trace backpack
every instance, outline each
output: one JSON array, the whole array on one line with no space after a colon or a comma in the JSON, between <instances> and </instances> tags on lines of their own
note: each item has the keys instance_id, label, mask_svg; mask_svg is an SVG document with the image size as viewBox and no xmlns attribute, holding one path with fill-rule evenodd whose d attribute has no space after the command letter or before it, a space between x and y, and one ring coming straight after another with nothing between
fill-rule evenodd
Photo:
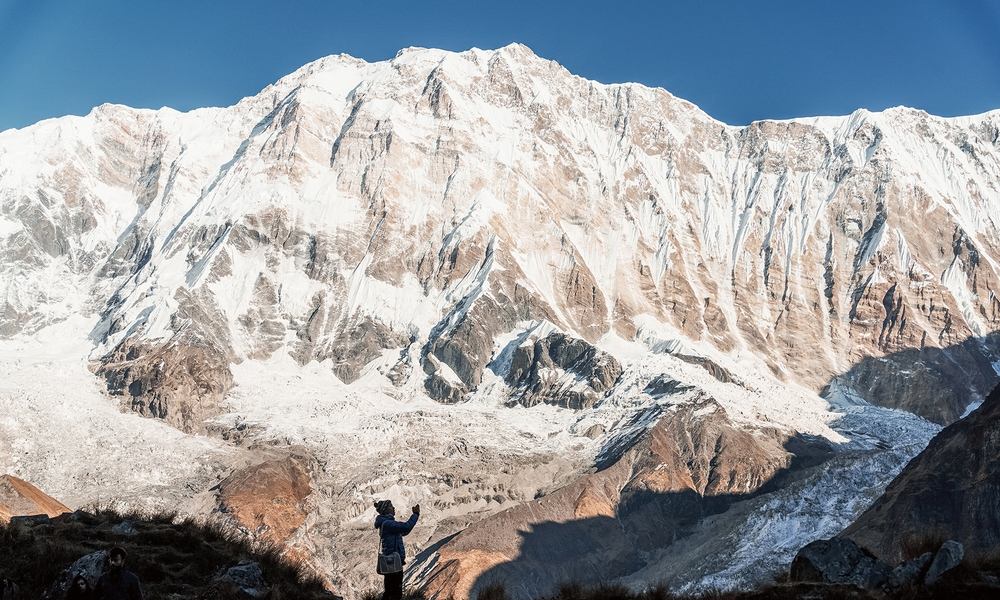
<instances>
[{"instance_id":1,"label":"backpack","mask_svg":"<svg viewBox=\"0 0 1000 600\"><path fill-rule=\"evenodd\" d=\"M378 555L376 573L382 575L400 573L403 569L402 559L399 553L395 551L388 553L383 553L382 535L384 527L384 522L379 530L380 534L378 541Z\"/></svg>"}]
</instances>

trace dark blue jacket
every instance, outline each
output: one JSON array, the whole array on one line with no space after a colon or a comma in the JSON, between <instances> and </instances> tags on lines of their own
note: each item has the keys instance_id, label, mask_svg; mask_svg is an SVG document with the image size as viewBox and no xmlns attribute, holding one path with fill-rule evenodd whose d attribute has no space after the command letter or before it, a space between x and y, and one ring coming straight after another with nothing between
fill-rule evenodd
<instances>
[{"instance_id":1,"label":"dark blue jacket","mask_svg":"<svg viewBox=\"0 0 1000 600\"><path fill-rule=\"evenodd\" d=\"M139 579L131 572L123 568L110 570L100 577L97 584L95 596L99 600L144 600Z\"/></svg>"},{"instance_id":2,"label":"dark blue jacket","mask_svg":"<svg viewBox=\"0 0 1000 600\"><path fill-rule=\"evenodd\" d=\"M418 518L418 514L414 514L405 522L396 521L393 516L383 515L378 515L375 520L375 528L380 530L381 550L383 554L388 554L394 552L398 552L401 558L405 560L405 550L403 540L403 536L409 534L417 522Z\"/></svg>"}]
</instances>

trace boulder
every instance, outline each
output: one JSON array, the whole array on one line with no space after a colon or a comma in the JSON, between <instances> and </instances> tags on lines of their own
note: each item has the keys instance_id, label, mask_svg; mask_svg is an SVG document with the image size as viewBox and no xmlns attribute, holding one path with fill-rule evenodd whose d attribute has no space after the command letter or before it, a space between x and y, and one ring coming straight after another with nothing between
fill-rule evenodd
<instances>
[{"instance_id":1,"label":"boulder","mask_svg":"<svg viewBox=\"0 0 1000 600\"><path fill-rule=\"evenodd\" d=\"M927 552L918 557L903 563L894 568L889 576L888 582L888 586L892 589L900 588L920 581L922 575L930 564L933 557L933 553Z\"/></svg>"},{"instance_id":2,"label":"boulder","mask_svg":"<svg viewBox=\"0 0 1000 600\"><path fill-rule=\"evenodd\" d=\"M247 598L263 598L268 595L269 589L264 578L263 572L259 564L253 561L242 561L217 576L214 581L216 584L234 589L238 597Z\"/></svg>"},{"instance_id":3,"label":"boulder","mask_svg":"<svg viewBox=\"0 0 1000 600\"><path fill-rule=\"evenodd\" d=\"M964 546L959 542L952 540L945 541L935 555L930 565L924 578L924 583L929 586L935 584L940 578L944 574L959 565L964 557Z\"/></svg>"},{"instance_id":4,"label":"boulder","mask_svg":"<svg viewBox=\"0 0 1000 600\"><path fill-rule=\"evenodd\" d=\"M38 514L36 515L23 515L11 517L9 522L12 526L23 525L31 525L46 524L52 522L49 516L45 514Z\"/></svg>"},{"instance_id":5,"label":"boulder","mask_svg":"<svg viewBox=\"0 0 1000 600\"><path fill-rule=\"evenodd\" d=\"M790 573L790 580L800 582L818 582L853 585L858 587L871 588L880 587L889 580L890 568L869 552L850 540L842 538L833 538L828 540L817 540L803 547L792 562Z\"/></svg>"},{"instance_id":6,"label":"boulder","mask_svg":"<svg viewBox=\"0 0 1000 600\"><path fill-rule=\"evenodd\" d=\"M77 575L83 575L93 590L99 578L108 569L108 552L103 550L88 554L78 559L68 567L61 572L46 594L44 598L63 598Z\"/></svg>"},{"instance_id":7,"label":"boulder","mask_svg":"<svg viewBox=\"0 0 1000 600\"><path fill-rule=\"evenodd\" d=\"M134 522L125 520L112 527L111 531L116 535L127 537L135 536L138 533L134 526Z\"/></svg>"}]
</instances>

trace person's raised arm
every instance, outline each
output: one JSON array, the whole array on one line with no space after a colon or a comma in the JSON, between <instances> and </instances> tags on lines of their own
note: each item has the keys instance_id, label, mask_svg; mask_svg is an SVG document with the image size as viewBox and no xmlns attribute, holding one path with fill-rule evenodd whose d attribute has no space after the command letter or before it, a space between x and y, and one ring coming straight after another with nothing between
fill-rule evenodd
<instances>
[{"instance_id":1,"label":"person's raised arm","mask_svg":"<svg viewBox=\"0 0 1000 600\"><path fill-rule=\"evenodd\" d=\"M411 532L418 520L420 512L419 505L413 507L413 513L407 521L402 522L391 520L386 521L382 526L387 533L392 533L402 535L406 535Z\"/></svg>"}]
</instances>

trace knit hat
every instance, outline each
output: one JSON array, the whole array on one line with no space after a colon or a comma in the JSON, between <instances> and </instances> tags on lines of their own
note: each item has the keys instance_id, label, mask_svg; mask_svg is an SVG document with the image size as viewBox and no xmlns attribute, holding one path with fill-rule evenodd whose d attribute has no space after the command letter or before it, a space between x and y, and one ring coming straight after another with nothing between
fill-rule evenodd
<instances>
[{"instance_id":1,"label":"knit hat","mask_svg":"<svg viewBox=\"0 0 1000 600\"><path fill-rule=\"evenodd\" d=\"M376 510L380 515L384 515L390 512L393 507L391 501L387 500L382 500L374 502L374 506Z\"/></svg>"}]
</instances>

